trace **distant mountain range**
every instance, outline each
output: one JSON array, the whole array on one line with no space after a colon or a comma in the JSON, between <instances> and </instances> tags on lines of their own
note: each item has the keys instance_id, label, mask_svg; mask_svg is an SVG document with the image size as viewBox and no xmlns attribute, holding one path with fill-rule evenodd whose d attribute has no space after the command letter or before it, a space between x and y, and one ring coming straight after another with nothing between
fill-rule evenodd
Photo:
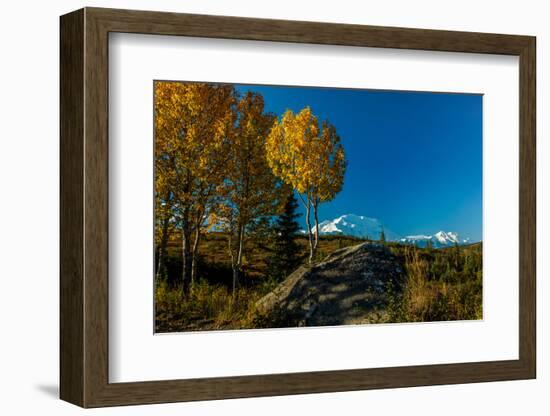
<instances>
[{"instance_id":1,"label":"distant mountain range","mask_svg":"<svg viewBox=\"0 0 550 416\"><path fill-rule=\"evenodd\" d=\"M387 241L400 242L406 244L412 244L420 247L424 247L431 243L432 247L437 248L452 246L456 244L462 245L471 243L470 239L461 239L456 232L450 232L440 231L432 235L421 235L401 236L387 228L377 219L353 214L346 214L332 220L327 220L319 223L319 235L342 235L375 240L379 240L383 230ZM315 233L315 227L311 230ZM303 234L306 231L302 230Z\"/></svg>"},{"instance_id":2,"label":"distant mountain range","mask_svg":"<svg viewBox=\"0 0 550 416\"><path fill-rule=\"evenodd\" d=\"M319 235L344 235L362 238L367 238L375 240L378 240L383 230L387 241L395 241L401 238L400 236L389 229L385 228L378 219L352 214L346 214L332 220L327 220L319 223ZM311 228L314 233L316 228Z\"/></svg>"},{"instance_id":3,"label":"distant mountain range","mask_svg":"<svg viewBox=\"0 0 550 416\"><path fill-rule=\"evenodd\" d=\"M398 241L403 243L415 245L419 247L425 247L431 243L432 247L437 248L452 246L456 244L461 245L468 244L472 243L469 238L464 239L460 239L459 235L454 232L448 232L440 231L432 235L423 235L407 236L399 239Z\"/></svg>"}]
</instances>

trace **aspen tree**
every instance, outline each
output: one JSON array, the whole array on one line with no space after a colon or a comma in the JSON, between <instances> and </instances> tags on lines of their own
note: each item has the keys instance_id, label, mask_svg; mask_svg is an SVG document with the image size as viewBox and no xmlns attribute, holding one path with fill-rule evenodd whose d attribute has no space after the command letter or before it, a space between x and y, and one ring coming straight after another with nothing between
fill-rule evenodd
<instances>
[{"instance_id":1,"label":"aspen tree","mask_svg":"<svg viewBox=\"0 0 550 416\"><path fill-rule=\"evenodd\" d=\"M306 211L305 216L310 250L309 263L312 263L318 246L319 238L319 231L318 208L321 203L332 200L342 187L346 166L345 152L334 127L326 120L320 127L318 120L309 107L306 107L296 114L289 110L285 112L281 119L275 122L266 142L268 163L276 176L289 185L296 191ZM311 213L314 218L314 227L311 226Z\"/></svg>"}]
</instances>

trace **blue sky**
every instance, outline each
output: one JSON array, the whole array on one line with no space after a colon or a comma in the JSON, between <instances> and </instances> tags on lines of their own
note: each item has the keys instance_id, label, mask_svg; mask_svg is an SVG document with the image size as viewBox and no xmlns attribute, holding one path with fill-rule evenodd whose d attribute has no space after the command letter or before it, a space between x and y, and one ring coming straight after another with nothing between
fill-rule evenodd
<instances>
[{"instance_id":1,"label":"blue sky","mask_svg":"<svg viewBox=\"0 0 550 416\"><path fill-rule=\"evenodd\" d=\"M236 85L237 91L244 92L249 90L261 93L265 100L266 110L280 116L288 108L296 112L308 105L320 120L327 119L335 126L344 146L348 162L343 189L332 201L320 205L320 221L351 213L377 218L389 229L401 235L432 234L440 230L457 232L476 241L482 239L482 95L460 94L278 86Z\"/></svg>"}]
</instances>

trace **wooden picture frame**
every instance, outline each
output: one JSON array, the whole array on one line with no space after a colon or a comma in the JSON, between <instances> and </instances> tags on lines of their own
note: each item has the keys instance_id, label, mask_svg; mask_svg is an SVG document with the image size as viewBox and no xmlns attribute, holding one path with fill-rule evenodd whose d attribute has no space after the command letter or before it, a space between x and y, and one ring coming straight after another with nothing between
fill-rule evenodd
<instances>
[{"instance_id":1,"label":"wooden picture frame","mask_svg":"<svg viewBox=\"0 0 550 416\"><path fill-rule=\"evenodd\" d=\"M327 392L536 378L536 280L535 271L536 233L535 64L536 42L534 37L322 23L91 8L86 8L62 16L60 22L61 38L60 51L61 79L60 105L61 159L60 298L60 395L62 399L83 407L93 407ZM520 150L519 332L519 360L514 360L281 374L123 383L109 383L108 373L108 42L109 32L115 32L355 46L510 55L519 56L520 76Z\"/></svg>"}]
</instances>

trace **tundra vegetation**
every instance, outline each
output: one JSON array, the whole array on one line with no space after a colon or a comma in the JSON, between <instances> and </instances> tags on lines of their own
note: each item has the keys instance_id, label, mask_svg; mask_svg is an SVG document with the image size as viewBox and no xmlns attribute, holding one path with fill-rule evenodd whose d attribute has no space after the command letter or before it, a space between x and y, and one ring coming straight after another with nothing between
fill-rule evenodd
<instances>
[{"instance_id":1,"label":"tundra vegetation","mask_svg":"<svg viewBox=\"0 0 550 416\"><path fill-rule=\"evenodd\" d=\"M318 205L333 200L343 187L347 161L336 127L327 120L319 121L308 106L295 113L289 110L280 117L266 112L263 96L252 92L240 94L229 84L155 82L155 327L157 332L252 328L302 325L308 322L293 322L282 310L260 311L258 305L297 269L314 270L324 264L323 260L339 250L362 244L384 247L403 277L384 281L383 300L368 306L364 322L404 322L469 319L481 319L482 260L481 243L440 249L415 247L386 241L383 231L376 242L345 236L319 236ZM304 207L305 219L297 212L300 203ZM298 221L305 223L305 232L301 234Z\"/></svg>"}]
</instances>

